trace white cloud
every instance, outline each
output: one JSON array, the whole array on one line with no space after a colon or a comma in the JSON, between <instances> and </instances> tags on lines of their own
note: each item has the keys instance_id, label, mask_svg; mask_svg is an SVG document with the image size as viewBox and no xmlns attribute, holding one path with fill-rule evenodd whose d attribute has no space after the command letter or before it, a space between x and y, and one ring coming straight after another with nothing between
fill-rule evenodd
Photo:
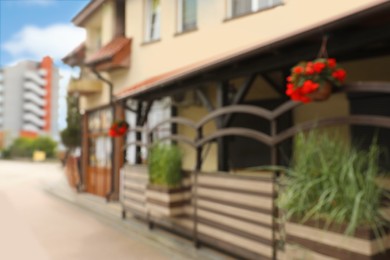
<instances>
[{"instance_id":1,"label":"white cloud","mask_svg":"<svg viewBox=\"0 0 390 260\"><path fill-rule=\"evenodd\" d=\"M30 59L37 60L41 60L44 56L49 55L56 61L62 58L85 40L86 35L85 30L74 26L70 24L55 24L42 28L34 26L27 26L12 36L10 40L7 41L1 46L3 50L7 52L16 60Z\"/></svg>"},{"instance_id":2,"label":"white cloud","mask_svg":"<svg viewBox=\"0 0 390 260\"><path fill-rule=\"evenodd\" d=\"M2 44L1 48L12 56L12 62L9 62L7 66L11 66L16 64L21 61L26 60L41 61L44 56L51 56L56 64L63 64L59 60L69 53L85 40L85 30L74 26L70 24L54 24L47 27L26 26L20 31L13 35L9 40ZM77 77L78 71L76 70L72 70L69 66L61 65L59 67L60 78L59 87L58 125L60 130L66 127L66 97L68 82L72 75ZM39 1L33 0L29 2L37 2ZM44 0L46 3L52 0Z\"/></svg>"}]
</instances>

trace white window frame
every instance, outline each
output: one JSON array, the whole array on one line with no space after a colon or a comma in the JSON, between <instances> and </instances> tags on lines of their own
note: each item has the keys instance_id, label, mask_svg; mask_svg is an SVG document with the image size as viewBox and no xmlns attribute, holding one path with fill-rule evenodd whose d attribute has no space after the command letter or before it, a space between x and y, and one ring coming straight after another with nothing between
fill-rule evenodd
<instances>
[{"instance_id":1,"label":"white window frame","mask_svg":"<svg viewBox=\"0 0 390 260\"><path fill-rule=\"evenodd\" d=\"M144 41L147 42L156 41L160 39L161 37L161 0L160 1L158 8L156 12L157 16L157 26L154 28L158 28L158 33L154 36L151 35L151 26L152 28L151 20L153 14L152 13L152 6L153 0L145 0L145 24Z\"/></svg>"},{"instance_id":2,"label":"white window frame","mask_svg":"<svg viewBox=\"0 0 390 260\"><path fill-rule=\"evenodd\" d=\"M260 8L259 4L259 0L252 0L251 11L252 12L245 13L248 14L256 12L270 8L274 7L283 3L283 0L268 0L268 5L265 7ZM234 16L233 13L233 0L227 0L227 18L230 19L232 18L241 16L242 15L236 16ZM241 14L244 15L246 15L245 14Z\"/></svg>"},{"instance_id":3,"label":"white window frame","mask_svg":"<svg viewBox=\"0 0 390 260\"><path fill-rule=\"evenodd\" d=\"M188 30L184 30L183 17L183 1L185 0L177 0L177 32L180 33L187 31ZM197 27L197 20L199 19L196 19L196 25L194 29L198 28Z\"/></svg>"}]
</instances>

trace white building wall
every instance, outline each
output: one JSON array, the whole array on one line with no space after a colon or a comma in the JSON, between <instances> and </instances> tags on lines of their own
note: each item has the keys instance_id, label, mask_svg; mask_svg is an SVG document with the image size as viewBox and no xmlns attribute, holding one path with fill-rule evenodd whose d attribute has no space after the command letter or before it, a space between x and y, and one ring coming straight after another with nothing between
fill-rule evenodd
<instances>
[{"instance_id":1,"label":"white building wall","mask_svg":"<svg viewBox=\"0 0 390 260\"><path fill-rule=\"evenodd\" d=\"M45 133L43 129L45 125L45 120L46 112L44 107L47 102L45 99L47 92L45 88L46 81L45 78L46 72L40 69L40 63L32 61L23 61L12 67L6 67L0 70L0 99L0 131L4 132L6 141L5 146L10 145L15 138L19 137L21 131L35 132L40 135L48 135L57 140L59 139L58 128L58 101L59 73L57 68L53 68L52 74L51 103L51 129L49 133Z\"/></svg>"}]
</instances>

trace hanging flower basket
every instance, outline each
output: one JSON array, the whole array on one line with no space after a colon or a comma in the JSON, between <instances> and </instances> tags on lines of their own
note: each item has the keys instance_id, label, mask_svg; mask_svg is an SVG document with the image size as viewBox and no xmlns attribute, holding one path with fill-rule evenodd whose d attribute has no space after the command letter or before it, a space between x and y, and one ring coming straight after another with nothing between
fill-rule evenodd
<instances>
[{"instance_id":1,"label":"hanging flower basket","mask_svg":"<svg viewBox=\"0 0 390 260\"><path fill-rule=\"evenodd\" d=\"M110 128L109 131L108 135L111 137L120 137L126 134L127 130L128 130L129 126L127 122L122 120L123 121L118 121L113 123Z\"/></svg>"},{"instance_id":2,"label":"hanging flower basket","mask_svg":"<svg viewBox=\"0 0 390 260\"><path fill-rule=\"evenodd\" d=\"M325 100L330 96L333 86L337 87L341 87L344 82L346 75L345 70L338 66L335 59L331 58L330 59L318 58L318 59L311 61L299 63L291 69L291 75L287 79L287 87L286 94L293 100L308 103L312 101L321 101Z\"/></svg>"}]
</instances>

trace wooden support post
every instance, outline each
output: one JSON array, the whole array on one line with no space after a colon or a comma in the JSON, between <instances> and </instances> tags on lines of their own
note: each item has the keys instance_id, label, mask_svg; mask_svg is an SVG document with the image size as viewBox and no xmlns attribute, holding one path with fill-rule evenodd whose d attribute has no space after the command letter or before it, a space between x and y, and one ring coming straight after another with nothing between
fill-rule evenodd
<instances>
[{"instance_id":1,"label":"wooden support post","mask_svg":"<svg viewBox=\"0 0 390 260\"><path fill-rule=\"evenodd\" d=\"M111 159L110 186L109 190L105 195L106 201L108 202L114 199L116 199L114 194L115 194L116 165L116 158L115 143L116 143L114 138L111 138ZM113 122L117 121L116 120L116 107L114 103L112 101L111 103L111 110Z\"/></svg>"},{"instance_id":2,"label":"wooden support post","mask_svg":"<svg viewBox=\"0 0 390 260\"><path fill-rule=\"evenodd\" d=\"M171 135L177 135L178 131L178 125L176 123L172 123L171 126ZM171 117L174 118L172 117L177 117L178 113L178 111L177 107L173 106L171 106ZM177 144L175 143L178 143L174 141L173 143Z\"/></svg>"},{"instance_id":3,"label":"wooden support post","mask_svg":"<svg viewBox=\"0 0 390 260\"><path fill-rule=\"evenodd\" d=\"M226 137L222 137L217 139L218 149L218 170L221 171L228 171L228 146L227 139ZM228 97L228 81L222 81L218 87L217 92L217 102L218 108L221 108L229 104ZM224 116L221 116L218 121L218 123L217 127L219 128L223 128L224 118Z\"/></svg>"},{"instance_id":4,"label":"wooden support post","mask_svg":"<svg viewBox=\"0 0 390 260\"><path fill-rule=\"evenodd\" d=\"M203 160L202 159L202 146L198 146L197 148L196 146L196 165L195 170L192 175L192 201L191 201L193 208L193 241L195 248L199 248L200 246L200 242L198 238L198 206L197 202L198 198L198 174L201 172ZM197 134L196 141L201 140L203 137L203 132L202 128L198 128L197 130Z\"/></svg>"},{"instance_id":5,"label":"wooden support post","mask_svg":"<svg viewBox=\"0 0 390 260\"><path fill-rule=\"evenodd\" d=\"M82 134L81 143L82 141L81 148L81 165L80 182L78 185L78 191L83 191L86 189L88 173L89 155L89 149L88 128L88 115L86 112L82 117L82 125L81 136Z\"/></svg>"},{"instance_id":6,"label":"wooden support post","mask_svg":"<svg viewBox=\"0 0 390 260\"><path fill-rule=\"evenodd\" d=\"M143 104L142 106L142 101L138 101L137 107L136 124L137 127L142 126L140 125L142 114L142 110ZM135 162L136 164L140 164L142 162L141 153L141 147L137 145L136 147L135 156ZM142 133L141 133L137 131L135 141L138 142L142 141Z\"/></svg>"},{"instance_id":7,"label":"wooden support post","mask_svg":"<svg viewBox=\"0 0 390 260\"><path fill-rule=\"evenodd\" d=\"M271 147L271 165L277 165L278 163L277 146L278 145L274 144ZM277 132L277 124L276 119L273 119L271 122L271 137L272 137L276 136Z\"/></svg>"},{"instance_id":8,"label":"wooden support post","mask_svg":"<svg viewBox=\"0 0 390 260\"><path fill-rule=\"evenodd\" d=\"M124 153L122 153L122 148L125 142L125 137L120 137L122 138L113 138L114 142L113 151L114 154L112 166L114 169L114 173L112 181L112 187L113 191L111 195L111 199L116 200L119 198L120 175L120 170L122 167L124 163ZM125 120L125 111L122 103L115 103L114 106L115 119L118 120Z\"/></svg>"}]
</instances>

